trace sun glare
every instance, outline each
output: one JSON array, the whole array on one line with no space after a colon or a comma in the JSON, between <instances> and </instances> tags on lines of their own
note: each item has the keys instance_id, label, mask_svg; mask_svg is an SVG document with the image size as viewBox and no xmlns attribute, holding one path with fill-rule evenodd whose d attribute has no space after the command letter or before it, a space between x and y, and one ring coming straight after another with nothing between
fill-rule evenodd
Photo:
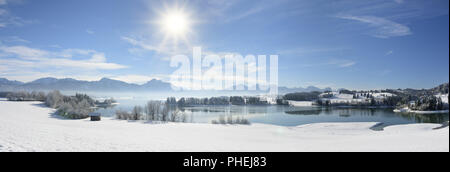
<instances>
[{"instance_id":1,"label":"sun glare","mask_svg":"<svg viewBox=\"0 0 450 172\"><path fill-rule=\"evenodd\" d=\"M162 30L166 36L171 37L175 39L177 39L181 37L185 37L186 35L189 31L191 22L189 18L189 15L184 12L180 10L171 10L173 11L169 11L164 14L163 15L159 23L161 27Z\"/></svg>"},{"instance_id":2,"label":"sun glare","mask_svg":"<svg viewBox=\"0 0 450 172\"><path fill-rule=\"evenodd\" d=\"M186 15L180 12L173 12L175 13L168 14L163 20L163 27L166 32L170 34L177 35L181 35L185 33L187 31L189 23L187 18Z\"/></svg>"}]
</instances>

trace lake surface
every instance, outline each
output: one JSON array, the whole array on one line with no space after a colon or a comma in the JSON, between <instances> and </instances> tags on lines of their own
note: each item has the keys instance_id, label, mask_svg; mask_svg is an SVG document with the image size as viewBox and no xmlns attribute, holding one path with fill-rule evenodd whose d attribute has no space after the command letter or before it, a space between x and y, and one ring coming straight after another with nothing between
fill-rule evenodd
<instances>
[{"instance_id":1,"label":"lake surface","mask_svg":"<svg viewBox=\"0 0 450 172\"><path fill-rule=\"evenodd\" d=\"M252 123L260 123L287 126L294 126L313 123L328 122L381 122L385 126L401 124L422 123L443 123L449 120L449 114L432 114L428 115L410 114L402 114L394 113L392 109L336 108L306 107L301 107L279 106L274 105L270 106L205 106L187 107L178 109L187 116L187 122L196 123L210 123L214 120L218 120L221 116L226 117L231 116L234 118L244 118L248 120ZM135 105L144 106L148 100L137 98L127 98L123 99L118 99L119 105L111 108L97 110L104 116L114 117L116 110L121 110L130 111Z\"/></svg>"}]
</instances>

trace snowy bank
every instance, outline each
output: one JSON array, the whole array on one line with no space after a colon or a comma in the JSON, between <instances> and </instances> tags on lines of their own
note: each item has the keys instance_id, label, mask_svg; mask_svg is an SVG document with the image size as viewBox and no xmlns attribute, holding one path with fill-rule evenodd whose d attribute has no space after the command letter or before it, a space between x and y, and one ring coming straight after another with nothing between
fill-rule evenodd
<instances>
[{"instance_id":1,"label":"snowy bank","mask_svg":"<svg viewBox=\"0 0 450 172\"><path fill-rule=\"evenodd\" d=\"M392 110L396 113L406 113L423 114L438 114L449 113L449 110L444 110L428 111L420 111L412 110L407 107L406 108L398 109L396 109Z\"/></svg>"},{"instance_id":2,"label":"snowy bank","mask_svg":"<svg viewBox=\"0 0 450 172\"><path fill-rule=\"evenodd\" d=\"M288 103L290 106L299 107L309 107L313 106L313 102L311 101L293 101L289 100Z\"/></svg>"},{"instance_id":3,"label":"snowy bank","mask_svg":"<svg viewBox=\"0 0 450 172\"><path fill-rule=\"evenodd\" d=\"M260 124L253 124L249 126L240 126L201 124L149 124L141 122L129 122L105 118L99 122L92 122L88 120L66 120L53 115L54 110L45 107L38 102L9 102L0 100L0 151L270 151L416 151L449 151L449 127L433 131L433 129L441 126L436 124L422 124L402 125L386 127L383 131L374 131L369 129L377 123L324 123L304 125L293 127L288 127Z\"/></svg>"}]
</instances>

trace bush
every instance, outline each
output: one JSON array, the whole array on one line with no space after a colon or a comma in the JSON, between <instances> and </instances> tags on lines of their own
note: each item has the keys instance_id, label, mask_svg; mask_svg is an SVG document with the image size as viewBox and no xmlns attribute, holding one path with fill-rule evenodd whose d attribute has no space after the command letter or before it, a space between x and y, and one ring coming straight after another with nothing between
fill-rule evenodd
<instances>
[{"instance_id":1,"label":"bush","mask_svg":"<svg viewBox=\"0 0 450 172\"><path fill-rule=\"evenodd\" d=\"M63 102L63 98L64 96L58 91L54 91L49 93L48 94L46 98L45 103L48 107L54 108L58 108L58 106L60 106Z\"/></svg>"},{"instance_id":2,"label":"bush","mask_svg":"<svg viewBox=\"0 0 450 172\"><path fill-rule=\"evenodd\" d=\"M125 111L119 110L117 110L116 113L116 119L125 120L131 120L132 118L132 117L131 113Z\"/></svg>"},{"instance_id":3,"label":"bush","mask_svg":"<svg viewBox=\"0 0 450 172\"><path fill-rule=\"evenodd\" d=\"M89 117L89 113L93 111L89 108L91 107L87 101L85 100L82 101L77 103L78 102L65 102L60 105L59 104L58 113L59 115L67 118L74 119L83 119Z\"/></svg>"},{"instance_id":4,"label":"bush","mask_svg":"<svg viewBox=\"0 0 450 172\"><path fill-rule=\"evenodd\" d=\"M45 101L46 97L46 94L43 92L36 92L34 91L30 93L28 92L15 92L7 93L6 97L8 100L9 101Z\"/></svg>"},{"instance_id":5,"label":"bush","mask_svg":"<svg viewBox=\"0 0 450 172\"><path fill-rule=\"evenodd\" d=\"M89 100L84 98L82 99L78 99L71 97L64 97L62 103L57 105L58 113L61 116L71 119L81 119L88 118L90 112L93 112L92 105L89 101Z\"/></svg>"}]
</instances>

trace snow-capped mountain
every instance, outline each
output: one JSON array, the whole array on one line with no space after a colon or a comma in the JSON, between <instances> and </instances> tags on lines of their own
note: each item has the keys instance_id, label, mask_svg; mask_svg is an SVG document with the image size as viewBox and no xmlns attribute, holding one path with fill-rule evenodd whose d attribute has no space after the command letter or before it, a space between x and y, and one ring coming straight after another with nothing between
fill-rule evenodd
<instances>
[{"instance_id":1,"label":"snow-capped mountain","mask_svg":"<svg viewBox=\"0 0 450 172\"><path fill-rule=\"evenodd\" d=\"M56 90L79 91L171 91L171 84L158 80L152 80L145 84L141 85L128 83L121 81L107 78L103 78L98 81L86 81L78 80L70 78L61 79L53 78L44 78L38 79L32 82L24 83L17 81L11 81L0 77L0 91L30 90Z\"/></svg>"}]
</instances>

